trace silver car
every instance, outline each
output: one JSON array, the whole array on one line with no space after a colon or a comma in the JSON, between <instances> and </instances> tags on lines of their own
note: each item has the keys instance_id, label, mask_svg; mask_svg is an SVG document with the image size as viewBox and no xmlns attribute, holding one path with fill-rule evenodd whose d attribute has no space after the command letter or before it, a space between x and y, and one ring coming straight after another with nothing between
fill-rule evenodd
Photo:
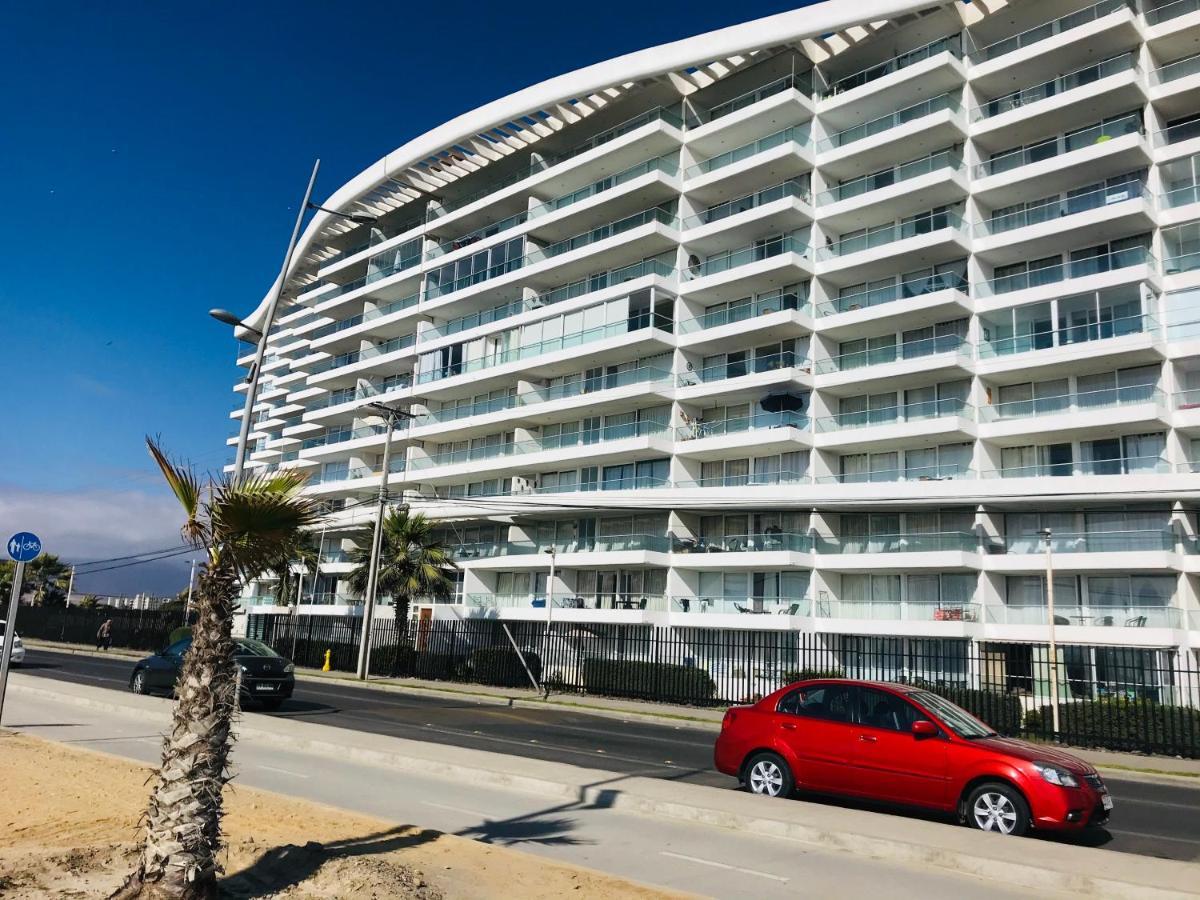
<instances>
[{"instance_id":1,"label":"silver car","mask_svg":"<svg viewBox=\"0 0 1200 900\"><path fill-rule=\"evenodd\" d=\"M19 635L15 635L10 664L17 667L23 663L25 656L25 649ZM5 620L0 620L0 653L4 646L6 631L6 624Z\"/></svg>"}]
</instances>

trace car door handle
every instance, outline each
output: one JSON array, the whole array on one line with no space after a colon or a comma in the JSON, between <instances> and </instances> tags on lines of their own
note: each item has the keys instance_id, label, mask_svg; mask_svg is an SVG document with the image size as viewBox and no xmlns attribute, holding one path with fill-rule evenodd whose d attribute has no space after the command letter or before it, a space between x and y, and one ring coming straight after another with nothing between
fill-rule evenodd
<instances>
[{"instance_id":1,"label":"car door handle","mask_svg":"<svg viewBox=\"0 0 1200 900\"><path fill-rule=\"evenodd\" d=\"M861 742L866 742L873 743L877 742L877 738L874 736L865 734L858 737Z\"/></svg>"},{"instance_id":2,"label":"car door handle","mask_svg":"<svg viewBox=\"0 0 1200 900\"><path fill-rule=\"evenodd\" d=\"M795 723L790 723L786 722L781 724L781 728L788 730L795 730L797 726Z\"/></svg>"}]
</instances>

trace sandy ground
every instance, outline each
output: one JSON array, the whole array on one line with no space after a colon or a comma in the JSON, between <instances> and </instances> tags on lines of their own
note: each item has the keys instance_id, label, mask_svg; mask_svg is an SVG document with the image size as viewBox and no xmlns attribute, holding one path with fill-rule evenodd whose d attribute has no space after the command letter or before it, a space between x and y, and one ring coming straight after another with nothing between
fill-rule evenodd
<instances>
[{"instance_id":1,"label":"sandy ground","mask_svg":"<svg viewBox=\"0 0 1200 900\"><path fill-rule=\"evenodd\" d=\"M363 816L235 784L227 790L223 894L235 898L398 898L432 900L447 898L638 898L683 896L649 888L589 870L556 863L522 852ZM135 863L139 818L148 797L150 770L123 759L8 732L0 735L0 898L104 897L119 885Z\"/></svg>"}]
</instances>

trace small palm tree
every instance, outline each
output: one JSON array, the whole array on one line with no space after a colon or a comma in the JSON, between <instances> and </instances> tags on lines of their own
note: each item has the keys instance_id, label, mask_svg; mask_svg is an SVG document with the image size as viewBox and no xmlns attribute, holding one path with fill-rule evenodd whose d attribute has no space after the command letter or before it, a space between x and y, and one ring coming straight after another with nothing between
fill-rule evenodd
<instances>
[{"instance_id":1,"label":"small palm tree","mask_svg":"<svg viewBox=\"0 0 1200 900\"><path fill-rule=\"evenodd\" d=\"M246 476L238 480L218 479L203 485L190 467L171 462L153 440L147 440L148 448L187 516L181 531L186 543L205 552L208 558L199 571L194 597L195 617L192 646L184 658L176 687L176 702L171 730L164 738L162 761L145 818L145 837L137 868L113 898L216 898L223 788L229 779L228 760L232 745L231 728L239 699L231 630L233 614L241 583L264 572L275 561L290 556L304 528L314 524L318 516L314 503L298 495L306 476L291 470Z\"/></svg>"},{"instance_id":2,"label":"small palm tree","mask_svg":"<svg viewBox=\"0 0 1200 900\"><path fill-rule=\"evenodd\" d=\"M289 606L294 599L297 603L302 601L301 597L297 596L298 580L292 568L298 565L307 572L313 573L314 579L319 563L319 550L310 533L305 533L299 537L295 546L289 554L270 565L266 570L277 579L275 598L275 606Z\"/></svg>"},{"instance_id":3,"label":"small palm tree","mask_svg":"<svg viewBox=\"0 0 1200 900\"><path fill-rule=\"evenodd\" d=\"M377 597L390 596L393 601L397 623L402 629L407 622L409 607L414 599L421 597L448 600L454 588L449 573L457 568L450 559L448 551L436 536L431 522L422 514L409 514L405 509L396 509L384 516L377 586ZM373 527L367 527L354 536L355 548L350 551L350 561L356 564L348 579L352 590L365 596L369 573Z\"/></svg>"}]
</instances>

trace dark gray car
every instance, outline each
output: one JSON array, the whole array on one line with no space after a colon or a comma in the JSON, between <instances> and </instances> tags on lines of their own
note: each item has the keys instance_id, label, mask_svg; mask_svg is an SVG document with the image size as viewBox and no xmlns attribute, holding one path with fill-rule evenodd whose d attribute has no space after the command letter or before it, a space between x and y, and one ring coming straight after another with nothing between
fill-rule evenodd
<instances>
[{"instance_id":1,"label":"dark gray car","mask_svg":"<svg viewBox=\"0 0 1200 900\"><path fill-rule=\"evenodd\" d=\"M266 709L276 709L294 692L294 665L261 641L244 638L235 638L235 659L241 669L241 689L240 698L243 705L255 703ZM134 667L129 684L131 691L139 694L172 693L181 668L184 655L191 645L192 639L190 635L175 642L158 653L140 660Z\"/></svg>"}]
</instances>

